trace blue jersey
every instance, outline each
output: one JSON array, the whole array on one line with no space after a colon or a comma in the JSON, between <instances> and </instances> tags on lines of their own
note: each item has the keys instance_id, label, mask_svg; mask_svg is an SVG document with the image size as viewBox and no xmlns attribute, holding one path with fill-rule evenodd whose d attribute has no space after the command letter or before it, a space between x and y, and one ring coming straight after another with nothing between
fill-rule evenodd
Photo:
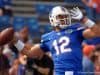
<instances>
[{"instance_id":1,"label":"blue jersey","mask_svg":"<svg viewBox=\"0 0 100 75\"><path fill-rule=\"evenodd\" d=\"M41 45L40 45L44 52L45 50L45 52L49 51L53 54L52 55L54 63L54 69L56 73L56 75L65 75L64 72L67 71L81 71L82 69L82 48L81 44L84 39L82 35L82 31L85 29L83 27L79 27L79 26L80 25L76 24L74 25L73 25L61 30L60 32L53 31L42 36Z\"/></svg>"}]
</instances>

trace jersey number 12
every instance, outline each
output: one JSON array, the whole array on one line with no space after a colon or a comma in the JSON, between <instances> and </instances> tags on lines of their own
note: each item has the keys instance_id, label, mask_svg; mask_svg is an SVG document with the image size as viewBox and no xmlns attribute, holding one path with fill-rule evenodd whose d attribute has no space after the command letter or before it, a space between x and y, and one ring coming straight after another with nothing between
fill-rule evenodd
<instances>
[{"instance_id":1,"label":"jersey number 12","mask_svg":"<svg viewBox=\"0 0 100 75\"><path fill-rule=\"evenodd\" d=\"M71 48L66 47L69 45L70 41L71 40L67 37L65 36L63 37L62 37L58 40L54 40L53 42L53 46L56 51L57 56L58 55L62 53L69 52L73 51L71 49Z\"/></svg>"}]
</instances>

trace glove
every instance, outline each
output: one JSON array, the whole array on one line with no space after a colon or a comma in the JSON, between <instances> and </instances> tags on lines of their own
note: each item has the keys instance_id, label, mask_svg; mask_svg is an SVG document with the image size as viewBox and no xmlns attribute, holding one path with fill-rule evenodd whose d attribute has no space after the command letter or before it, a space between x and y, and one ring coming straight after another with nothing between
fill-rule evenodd
<instances>
[{"instance_id":1,"label":"glove","mask_svg":"<svg viewBox=\"0 0 100 75\"><path fill-rule=\"evenodd\" d=\"M79 20L79 21L83 18L83 14L81 10L77 7L75 8L74 8L71 10L70 11L72 19Z\"/></svg>"}]
</instances>

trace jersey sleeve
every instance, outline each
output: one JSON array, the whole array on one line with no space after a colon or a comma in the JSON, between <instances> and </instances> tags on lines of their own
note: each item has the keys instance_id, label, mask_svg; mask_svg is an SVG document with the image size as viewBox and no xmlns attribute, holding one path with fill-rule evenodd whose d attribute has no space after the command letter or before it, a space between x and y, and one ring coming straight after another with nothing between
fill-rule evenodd
<instances>
[{"instance_id":1,"label":"jersey sleeve","mask_svg":"<svg viewBox=\"0 0 100 75\"><path fill-rule=\"evenodd\" d=\"M83 36L83 32L85 29L85 27L80 27L76 30L78 30L79 36L80 37L85 38Z\"/></svg>"},{"instance_id":2,"label":"jersey sleeve","mask_svg":"<svg viewBox=\"0 0 100 75\"><path fill-rule=\"evenodd\" d=\"M41 39L40 47L44 52L48 52L49 50L49 49L47 45L48 40L49 41L47 37L48 36L43 35Z\"/></svg>"},{"instance_id":3,"label":"jersey sleeve","mask_svg":"<svg viewBox=\"0 0 100 75\"><path fill-rule=\"evenodd\" d=\"M83 31L87 28L81 25L82 24L77 24L77 30L79 35L78 35L80 39L84 40L82 39L84 39L83 32Z\"/></svg>"},{"instance_id":4,"label":"jersey sleeve","mask_svg":"<svg viewBox=\"0 0 100 75\"><path fill-rule=\"evenodd\" d=\"M83 31L85 30L85 27L81 27L78 29L79 37L80 38L85 39L83 35Z\"/></svg>"}]
</instances>

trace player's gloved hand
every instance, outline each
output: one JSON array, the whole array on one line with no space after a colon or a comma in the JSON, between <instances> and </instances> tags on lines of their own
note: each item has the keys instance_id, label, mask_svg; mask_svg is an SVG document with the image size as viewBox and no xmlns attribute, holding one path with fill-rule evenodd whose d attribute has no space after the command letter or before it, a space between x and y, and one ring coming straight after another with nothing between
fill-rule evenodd
<instances>
[{"instance_id":1,"label":"player's gloved hand","mask_svg":"<svg viewBox=\"0 0 100 75\"><path fill-rule=\"evenodd\" d=\"M72 19L79 20L79 21L83 18L83 14L81 10L77 7L75 8L74 8L71 10L70 10L72 18Z\"/></svg>"}]
</instances>

